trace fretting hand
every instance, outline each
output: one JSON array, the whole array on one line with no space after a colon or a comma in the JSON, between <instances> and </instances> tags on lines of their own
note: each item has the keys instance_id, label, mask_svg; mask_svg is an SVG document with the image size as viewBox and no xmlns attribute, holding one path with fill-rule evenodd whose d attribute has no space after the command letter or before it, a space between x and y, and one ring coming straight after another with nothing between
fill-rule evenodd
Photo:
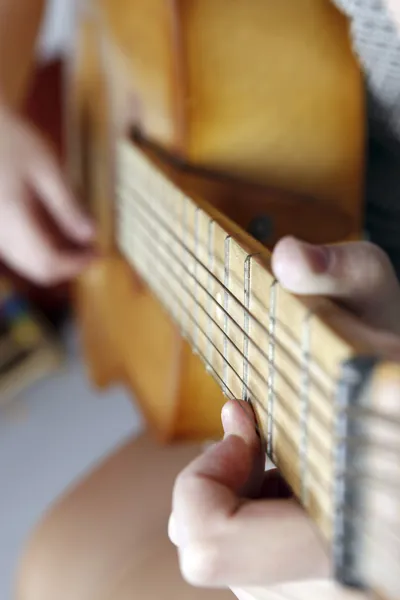
<instances>
[{"instance_id":1,"label":"fretting hand","mask_svg":"<svg viewBox=\"0 0 400 600\"><path fill-rule=\"evenodd\" d=\"M264 473L258 440L248 405L231 401L224 407L222 415L225 437L193 462L179 475L175 486L169 532L171 539L178 549L182 573L191 584L208 587L230 587L240 600L278 600L283 597L292 600L358 600L365 597L360 593L341 589L330 578L329 560L314 526L294 499L278 499L279 486L276 472ZM400 333L400 289L388 259L379 249L368 243L352 243L323 248L310 246L289 238L278 244L273 257L273 267L276 277L285 288L298 294L325 294L344 304L365 320L388 331L381 334L380 340L397 354L400 350L400 341L393 332ZM257 493L265 500L250 500Z\"/></svg>"},{"instance_id":2,"label":"fretting hand","mask_svg":"<svg viewBox=\"0 0 400 600\"><path fill-rule=\"evenodd\" d=\"M87 217L82 213L70 191L54 154L37 132L7 107L0 106L0 258L10 267L20 274L39 284L54 284L77 275L93 256L88 247L93 237L93 227ZM57 225L72 249L60 248L41 225L36 213L33 195Z\"/></svg>"}]
</instances>

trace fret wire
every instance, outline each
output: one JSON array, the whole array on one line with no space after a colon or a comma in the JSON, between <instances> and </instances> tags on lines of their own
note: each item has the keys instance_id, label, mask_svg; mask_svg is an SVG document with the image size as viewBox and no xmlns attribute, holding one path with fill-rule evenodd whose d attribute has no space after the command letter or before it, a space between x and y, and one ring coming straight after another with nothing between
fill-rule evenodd
<instances>
[{"instance_id":1,"label":"fret wire","mask_svg":"<svg viewBox=\"0 0 400 600\"><path fill-rule=\"evenodd\" d=\"M181 300L174 290L167 285L164 285L163 290L170 294L172 298L181 304L181 308L186 312L188 319L193 321L194 317L182 303ZM233 373L238 380L243 383L240 375L235 368L223 355L220 349L210 340L209 340L213 345L214 350L216 351L227 366ZM251 398L263 413L267 415L267 410L258 396L250 390ZM276 393L277 398L281 400L281 407L286 414L287 415L294 420L296 420L295 416L288 410L279 393ZM282 425L275 418L274 421L275 426L279 425L282 430L282 433L286 436L288 435ZM295 452L299 452L295 443L292 439L288 438L288 441ZM212 370L218 377L219 382L222 384L223 380L216 370L210 365ZM316 442L317 447L316 449L321 455L326 454L318 443ZM226 387L232 399L237 399L227 385ZM202 360L206 363L206 358L199 349L199 355L202 354ZM200 332L207 338L205 331L199 328ZM143 245L141 249L148 251L147 245ZM168 284L166 277L162 277L164 284ZM157 269L156 265L153 263L153 268ZM172 310L169 306L168 310L172 312ZM152 287L155 285L152 281Z\"/></svg>"},{"instance_id":2,"label":"fret wire","mask_svg":"<svg viewBox=\"0 0 400 600\"><path fill-rule=\"evenodd\" d=\"M196 207L195 214L195 253L196 259L194 266L194 296L196 316L195 319L196 323L199 323L198 314L199 303L198 298L198 265L200 261L198 257L199 247L199 207ZM194 334L194 349L196 353L198 350L198 327L199 326L195 325Z\"/></svg>"},{"instance_id":3,"label":"fret wire","mask_svg":"<svg viewBox=\"0 0 400 600\"><path fill-rule=\"evenodd\" d=\"M372 483L376 483L386 487L388 483L397 490L400 490L400 480L395 482L391 479L383 477L375 478L370 476L369 472L363 470L353 466L346 475L346 479L363 479ZM281 423L274 418L273 421L274 425L286 439L289 445L291 445L293 450L297 452L298 448L293 440L289 437L287 432ZM267 411L260 399L253 393L252 398L262 412L267 413ZM227 361L228 366L241 383L243 383L240 376L234 367ZM220 383L222 388L223 380L215 369L209 365L214 375ZM315 451L322 456L325 454L316 440L313 441L316 446ZM176 300L181 301L170 287L165 288ZM237 401L237 399L230 388L226 386L230 398ZM221 352L214 344L214 348L224 361L226 360ZM206 364L206 356L199 350L199 355ZM344 441L348 442L351 438L342 439L338 437L337 442ZM287 411L285 403L281 402L281 408ZM277 391L275 396L282 401L282 398ZM193 320L195 318L188 312L188 318ZM146 245L141 247L150 252ZM206 336L206 333L200 328L201 333ZM258 434L260 434L259 426L256 426ZM313 473L316 478L319 477L318 473ZM187 310L186 306L182 306L183 310ZM310 464L310 472L314 471ZM325 492L330 491L321 487ZM330 482L331 487L334 482Z\"/></svg>"},{"instance_id":4,"label":"fret wire","mask_svg":"<svg viewBox=\"0 0 400 600\"><path fill-rule=\"evenodd\" d=\"M309 370L310 342L310 312L305 318L303 323L302 340L302 374L300 395L301 411L300 419L302 436L300 447L301 479L302 485L302 501L305 506L307 499L307 481L308 459L308 430L310 406L309 405L309 379L310 375Z\"/></svg>"},{"instance_id":5,"label":"fret wire","mask_svg":"<svg viewBox=\"0 0 400 600\"><path fill-rule=\"evenodd\" d=\"M151 213L157 219L159 224L163 226L177 242L180 246L185 244L177 238L176 234L152 207L141 192L132 186L132 183L129 179L126 183L126 187L137 196L141 198L143 202L135 203L136 206L141 205L144 210ZM311 358L313 364L323 376L324 378L328 379L331 383L335 384L335 381L330 374L326 372L315 357ZM280 320L276 320L279 325L293 342L296 347L300 348L300 345L293 335L288 326ZM250 312L248 317L259 327L265 332L269 333L263 324ZM229 290L225 290L233 301L245 310L243 305ZM117 186L117 192L120 194L126 194L126 189L119 183ZM224 289L224 285L213 273L209 273L212 278ZM199 266L207 272L209 271L206 265L199 261ZM190 249L185 246L187 253L193 255L190 250Z\"/></svg>"},{"instance_id":6,"label":"fret wire","mask_svg":"<svg viewBox=\"0 0 400 600\"><path fill-rule=\"evenodd\" d=\"M190 265L189 260L188 245L186 241L187 236L188 232L187 213L187 202L185 198L183 200L182 227L182 253L183 259L180 264ZM182 320L182 328L184 332L185 338L187 335L187 318Z\"/></svg>"},{"instance_id":7,"label":"fret wire","mask_svg":"<svg viewBox=\"0 0 400 600\"><path fill-rule=\"evenodd\" d=\"M383 477L377 478L371 477L369 473L353 467L350 472L346 475L346 479L364 479L373 483L377 483L383 486L387 486L388 483L396 489L400 489L400 481L395 483L394 487L393 484L393 480ZM254 400L262 411L266 414L266 410L259 398L254 395ZM288 435L286 431L280 423L274 419L274 425L281 428L284 435ZM210 364L211 369L214 373L215 377L222 383L222 379ZM238 379L241 380L240 376L236 371L233 366L228 363L229 366L233 371ZM235 396L232 391L228 388L231 399L236 400ZM176 298L176 294L169 287L167 291ZM289 438L287 441L297 450L294 442ZM199 352L203 361L206 362L206 358L203 353ZM150 251L145 244L143 248ZM280 399L280 396L277 392L276 397ZM201 330L203 335L206 335L204 331ZM281 407L285 408L283 402ZM219 352L220 352L218 348L214 348ZM171 307L167 310L171 311ZM316 450L321 453L321 450ZM192 319L194 317L190 315ZM339 437L338 441L340 441Z\"/></svg>"},{"instance_id":8,"label":"fret wire","mask_svg":"<svg viewBox=\"0 0 400 600\"><path fill-rule=\"evenodd\" d=\"M274 364L273 369L282 378L295 395L298 395L298 391L292 381L279 369ZM237 323L230 314L226 312L213 296L209 297L225 315L226 313L228 318L235 325L241 334L245 334L244 330ZM192 297L192 293L184 283L177 277L173 270L171 270L171 274L177 281L180 286L184 289L186 293ZM269 356L263 352L261 348L249 337L249 342L253 345L266 360L268 364L271 364ZM268 380L266 381L258 370L250 363L250 367L258 376L262 382L266 384L268 389L273 391L272 386L268 384ZM153 234L149 233L147 225L145 227L142 222L140 224L143 232L149 238L149 242L153 240ZM225 337L225 332L215 320L210 317L213 321L213 325L217 327ZM317 382L312 382L322 395L326 394L325 390L320 389ZM243 357L242 351L229 339L229 343L233 344L238 353ZM171 253L170 247L166 244L166 252ZM206 313L206 316L209 317L206 312L204 307L200 306L201 310ZM289 355L288 351L282 348L286 353L287 357ZM188 270L186 272L190 277L191 275ZM202 289L207 293L206 287ZM150 224L150 230L152 227ZM277 343L275 345L280 346ZM201 282L200 285L202 287Z\"/></svg>"},{"instance_id":9,"label":"fret wire","mask_svg":"<svg viewBox=\"0 0 400 600\"><path fill-rule=\"evenodd\" d=\"M209 272L207 275L207 285L209 289L207 290L208 296L207 295L208 315L209 316L208 323L208 333L211 338L212 335L213 319L211 315L212 313L214 296L211 292L212 284L213 280L209 273L213 273L214 265L214 240L215 220L210 220L208 227L208 264ZM209 360L207 361L212 364L213 348L212 344L209 344L208 347Z\"/></svg>"},{"instance_id":10,"label":"fret wire","mask_svg":"<svg viewBox=\"0 0 400 600\"><path fill-rule=\"evenodd\" d=\"M133 186L131 179L124 179L125 185L133 192L141 196L149 210L150 210L164 228L168 229L171 235L175 236L174 232L164 220L159 218L160 217L152 207L150 206L151 198L146 198L144 194L148 194L148 190L142 191ZM290 328L284 323L278 320L281 327L298 347L299 346L298 342L292 335ZM215 259L215 264L219 266L223 270L225 264L216 258ZM256 321L260 327L265 329L264 327L257 319L254 315L250 314L249 317ZM329 378L329 374L325 373L322 368L314 358L315 365ZM124 191L123 186L120 181L117 185L117 190ZM172 215L179 216L176 209L172 208ZM204 269L208 271L207 267L200 261L200 266ZM232 299L239 302L234 295ZM178 239L178 243L182 245L182 241ZM259 298L257 298L257 302L263 302ZM216 278L212 272L211 277ZM188 252L191 253L190 249L187 248ZM262 256L262 253L256 253L261 256ZM181 193L179 189L177 188L178 192ZM200 243L200 247L204 244ZM148 199L150 202L147 202ZM219 280L217 280L220 284Z\"/></svg>"},{"instance_id":11,"label":"fret wire","mask_svg":"<svg viewBox=\"0 0 400 600\"><path fill-rule=\"evenodd\" d=\"M223 364L230 368L238 379L243 383L243 382L239 374L233 366L229 362L222 351L215 344L212 339L207 336L206 332L199 327L199 329L206 338L209 343L212 344L213 348L220 356L224 360ZM188 320L194 321L194 316L192 315L179 296L169 288L164 289L168 289L169 293L173 294L174 298L180 305ZM190 290L181 282L179 283L186 293L194 299ZM228 342L240 353L241 351L231 339L225 336ZM163 279L166 284L169 283L167 278L162 273L158 272L158 275ZM149 253L151 257L151 252L147 245L143 243L142 249ZM223 334L224 331L214 319L213 323ZM262 406L261 401L253 394L254 399ZM260 374L259 376L263 383L267 383ZM152 266L158 271L156 264ZM222 377L220 381L224 381Z\"/></svg>"},{"instance_id":12,"label":"fret wire","mask_svg":"<svg viewBox=\"0 0 400 600\"><path fill-rule=\"evenodd\" d=\"M240 332L245 335L244 331L231 315L225 311L225 310L211 294L210 295L204 286L202 289L207 295L211 303L216 304L219 310L220 310L230 319ZM269 359L266 353L249 337L249 342L253 344L260 354L269 362ZM142 230L149 239L149 242L153 240L152 234L148 231L148 226L141 223ZM224 330L219 325L211 316L211 310L210 314L206 314L224 335ZM294 385L290 380L285 380L287 384L291 387L292 391L297 394L297 390ZM185 290L189 294L191 294L190 290L178 278L178 282ZM176 258L166 243L165 246L165 250L175 258ZM193 275L182 265L183 269L190 278ZM290 354L288 350L281 348L289 359L290 358ZM171 272L176 279L176 275L172 270ZM286 377L281 373L280 373L283 378ZM324 390L319 390L323 393L324 393ZM202 287L201 281L199 286ZM152 229L150 224L149 228ZM201 308L205 311L204 307Z\"/></svg>"},{"instance_id":13,"label":"fret wire","mask_svg":"<svg viewBox=\"0 0 400 600\"><path fill-rule=\"evenodd\" d=\"M208 361L202 352L198 349L198 353L203 362L207 365L207 369L219 383L222 389L223 384L223 380L218 373ZM231 389L226 385L225 387L226 391L225 395L232 400L237 400L237 399ZM181 301L171 289L167 287L167 291L175 297L180 303ZM255 427L256 431L261 437L261 433L257 423L255 423ZM247 418L249 418L249 416L242 406L238 403L243 411ZM173 317L173 311L171 307L167 307L171 314ZM186 307L181 304L183 310L187 311L187 307ZM145 244L142 248L148 249ZM193 317L188 313L189 317ZM213 346L214 346L211 340L210 340ZM202 331L203 335L205 333Z\"/></svg>"},{"instance_id":14,"label":"fret wire","mask_svg":"<svg viewBox=\"0 0 400 600\"><path fill-rule=\"evenodd\" d=\"M141 191L134 187L131 181L126 181L126 185L133 193L142 198L143 202L139 203L145 208L146 212L151 212L152 214L164 228L169 232L172 237L176 238L178 244L183 245L187 253L191 255L195 258L189 247L181 240L176 235L169 225L153 208ZM299 346L298 342L292 335L290 330L286 324L282 322L279 322L280 326L284 329L288 335L297 346ZM250 313L249 317L256 322L261 329L265 329L261 322L259 322L255 316ZM224 285L211 271L210 275L223 289ZM214 258L216 264L224 271L225 264L216 258ZM123 193L126 191L120 182L116 190ZM240 301L227 290L230 295L233 296L232 299L239 304L243 308L244 308ZM204 270L208 271L207 267L199 260L199 264ZM171 209L175 215L179 216L176 210ZM328 378L329 374L325 374Z\"/></svg>"},{"instance_id":15,"label":"fret wire","mask_svg":"<svg viewBox=\"0 0 400 600\"><path fill-rule=\"evenodd\" d=\"M216 374L217 376L219 375L217 374ZM211 302L211 301L210 300L210 302Z\"/></svg>"},{"instance_id":16,"label":"fret wire","mask_svg":"<svg viewBox=\"0 0 400 600\"><path fill-rule=\"evenodd\" d=\"M321 494L329 496L333 491L335 483L333 480L326 482L327 486L321 483L321 476L319 472L310 464L310 475L314 480L313 489ZM275 417L273 421L274 426L279 433L279 436L282 436L284 438L286 443L290 446L295 454L298 452L298 448L286 429ZM274 458L277 462L277 468L279 468L279 458Z\"/></svg>"},{"instance_id":17,"label":"fret wire","mask_svg":"<svg viewBox=\"0 0 400 600\"><path fill-rule=\"evenodd\" d=\"M175 305L172 311L173 319L179 324L179 318L178 309ZM167 207L167 211L171 210L173 202L171 202L172 198L170 198L168 194L165 194L164 197L166 200ZM184 233L183 214L181 218L178 222L179 228L183 237ZM175 263L175 264L171 265L171 269L173 270L175 275L179 276L179 264ZM184 248L179 246L175 240L173 244L179 254L180 249L183 254ZM163 234L159 237L165 238L165 233L169 234L165 229L161 233ZM183 327L180 328L181 335L185 336L184 335ZM184 261L184 256L182 256L182 257Z\"/></svg>"},{"instance_id":18,"label":"fret wire","mask_svg":"<svg viewBox=\"0 0 400 600\"><path fill-rule=\"evenodd\" d=\"M274 281L270 288L269 319L269 339L268 354L269 364L268 387L268 422L267 445L267 452L271 457L273 442L273 413L275 394L274 386L275 376L275 328L276 320L275 322L276 310L276 281Z\"/></svg>"},{"instance_id":19,"label":"fret wire","mask_svg":"<svg viewBox=\"0 0 400 600\"><path fill-rule=\"evenodd\" d=\"M291 447L294 453L298 453L298 447L294 441L289 436L288 432L275 417L273 420L274 426L278 429L280 433ZM238 380L241 381L240 376L234 367L224 357L222 352L211 342L215 350L227 366L233 373ZM333 484L331 481L328 491L320 485L320 474L316 472L311 465L310 472L314 478L317 485L328 494ZM259 408L260 411L266 414L268 412L256 394L252 394L252 399ZM223 379L211 365L208 365L213 375L223 388ZM176 294L170 287L166 286L162 290L170 294L174 300L181 301ZM322 456L326 456L327 452L323 452L320 446L316 440L316 452ZM227 395L232 399L237 400L231 389L227 386ZM198 354L206 365L208 360L199 348ZM193 316L188 312L186 307L182 306L183 310L187 311L188 319L194 320ZM282 401L281 407L287 415L290 414ZM260 436L263 437L257 424L256 429ZM206 337L205 331L200 328L200 332ZM281 397L277 392L277 398L281 400ZM147 246L143 246L143 249L147 250ZM165 277L163 282L168 283ZM172 312L169 306L168 310Z\"/></svg>"},{"instance_id":20,"label":"fret wire","mask_svg":"<svg viewBox=\"0 0 400 600\"><path fill-rule=\"evenodd\" d=\"M251 260L256 255L249 255L246 259L244 265L244 303L245 307L244 316L244 325L243 356L244 354L243 363L243 377L244 383L242 393L243 400L246 400L248 396L249 363L249 340L250 326L248 314L250 307L251 281Z\"/></svg>"},{"instance_id":21,"label":"fret wire","mask_svg":"<svg viewBox=\"0 0 400 600\"><path fill-rule=\"evenodd\" d=\"M213 350L218 353L228 368L230 368L241 384L244 383L236 369L226 360L221 351L207 335L205 331L200 327L200 331L211 345L213 346ZM289 418L297 422L297 417L287 406L279 392L275 391L275 397L281 401L281 407ZM180 297L172 290L168 288L169 293L173 295L174 299L178 302L181 308L185 313L190 321L195 318L190 313ZM268 416L268 411L264 406L262 402L257 395L253 393L251 389L249 389L253 399L262 411ZM329 435L330 431L330 427L319 418L317 422ZM314 444L320 454L323 454L324 452L318 440L314 440ZM157 273L166 284L169 284L168 280L163 273ZM143 242L142 249L149 253L151 257L151 252L147 245ZM241 351L231 339L229 339L229 343L240 353ZM254 369L264 384L268 383L255 368ZM190 290L184 287L183 282L179 282L187 294L190 294ZM213 321L214 325L222 332L224 332L217 322ZM153 265L156 271L158 266ZM220 377L220 381L224 380Z\"/></svg>"},{"instance_id":22,"label":"fret wire","mask_svg":"<svg viewBox=\"0 0 400 600\"><path fill-rule=\"evenodd\" d=\"M286 357L300 369L301 365L297 362L297 358L286 348L281 344L279 340L275 339L274 344L284 353ZM178 261L181 265L183 271L191 278L193 278L193 274L188 269L185 264L183 264L173 251L170 246L163 242L162 244L175 261ZM156 230L146 215L144 218L146 225L141 225L149 237L152 243L156 234ZM242 334L246 335L243 329L224 308L224 307L219 304L215 298L211 295L212 302L217 303L219 308L228 319L232 321ZM269 362L269 357L252 338L249 338L249 343ZM322 388L319 381L313 378L313 386L324 395L327 391ZM206 295L210 298L210 294L205 286L199 281L199 285ZM214 275L213 277L222 288L225 288ZM264 331L269 339L270 334L267 329L263 327ZM150 235L148 232L149 229L154 232ZM331 379L331 383L335 385L334 379ZM251 313L249 313L249 318L251 318ZM235 296L231 297L236 300ZM140 203L134 205L138 206ZM297 393L296 389L293 390Z\"/></svg>"},{"instance_id":23,"label":"fret wire","mask_svg":"<svg viewBox=\"0 0 400 600\"><path fill-rule=\"evenodd\" d=\"M206 357L199 348L198 350L198 354L202 361L207 366L207 370L216 380L219 384L222 390L223 384L223 380L218 373L212 366L212 365L208 363ZM231 400L238 401L238 400L228 386L226 386L226 392L225 396ZM262 437L258 424L254 423L256 433L257 433L260 438ZM250 418L248 414L244 409L244 407L239 403L241 402L237 402L243 412L246 416L246 418Z\"/></svg>"},{"instance_id":24,"label":"fret wire","mask_svg":"<svg viewBox=\"0 0 400 600\"><path fill-rule=\"evenodd\" d=\"M225 238L224 245L224 297L223 304L224 308L223 331L223 342L224 374L223 378L226 383L228 379L227 359L228 345L228 321L229 299L230 269L230 248L231 236L229 235Z\"/></svg>"}]
</instances>

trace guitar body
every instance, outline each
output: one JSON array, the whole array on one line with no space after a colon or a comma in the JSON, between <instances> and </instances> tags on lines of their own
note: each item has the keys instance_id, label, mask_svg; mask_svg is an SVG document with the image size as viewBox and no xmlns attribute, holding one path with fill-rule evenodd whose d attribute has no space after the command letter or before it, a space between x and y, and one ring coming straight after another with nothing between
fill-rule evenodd
<instances>
[{"instance_id":1,"label":"guitar body","mask_svg":"<svg viewBox=\"0 0 400 600\"><path fill-rule=\"evenodd\" d=\"M72 180L97 220L100 258L76 283L76 304L91 381L101 387L121 382L131 390L155 434L162 440L215 438L221 434L220 412L225 396L148 286L122 256L116 239L115 202L116 140L133 130L155 149L171 177L189 194L200 197L231 220L237 229L250 231L270 250L281 236L290 234L318 244L360 238L362 230L365 127L363 83L360 71L350 47L347 20L326 0L100 0L82 8L76 19L76 49L67 77L69 163Z\"/></svg>"}]
</instances>

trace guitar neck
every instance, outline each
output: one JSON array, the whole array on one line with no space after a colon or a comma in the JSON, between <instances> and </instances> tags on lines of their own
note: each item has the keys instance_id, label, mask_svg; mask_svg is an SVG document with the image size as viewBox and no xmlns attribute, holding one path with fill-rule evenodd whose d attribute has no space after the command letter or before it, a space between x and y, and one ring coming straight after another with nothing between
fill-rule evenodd
<instances>
[{"instance_id":1,"label":"guitar neck","mask_svg":"<svg viewBox=\"0 0 400 600\"><path fill-rule=\"evenodd\" d=\"M325 299L294 297L281 288L271 273L269 252L202 199L187 194L158 159L129 142L120 142L117 154L117 240L122 253L156 295L227 396L250 401L256 413L259 431L267 453L282 473L327 540L338 548L338 501L338 472L344 468L337 451L339 442L345 438L348 424L348 404L357 396L360 378L364 381L373 373L374 361L355 357L375 354L369 330L351 316Z\"/></svg>"}]
</instances>

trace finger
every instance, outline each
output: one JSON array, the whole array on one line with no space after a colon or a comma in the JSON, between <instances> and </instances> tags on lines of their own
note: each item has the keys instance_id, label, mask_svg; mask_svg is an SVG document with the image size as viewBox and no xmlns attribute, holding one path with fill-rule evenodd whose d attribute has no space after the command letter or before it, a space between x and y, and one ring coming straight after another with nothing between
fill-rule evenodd
<instances>
[{"instance_id":1,"label":"finger","mask_svg":"<svg viewBox=\"0 0 400 600\"><path fill-rule=\"evenodd\" d=\"M186 580L191 584L204 587L255 587L275 585L286 582L330 577L330 563L319 536L314 527L298 504L293 500L280 501L251 501L242 503L232 515L223 515L218 520L210 507L208 519L203 521L203 528L194 535L192 531L187 532L182 545L181 530L178 535L178 548L181 570ZM187 500L196 506L200 499L188 495ZM175 518L179 513L175 511Z\"/></svg>"},{"instance_id":2,"label":"finger","mask_svg":"<svg viewBox=\"0 0 400 600\"><path fill-rule=\"evenodd\" d=\"M318 535L300 507L293 501L244 501L239 493L250 476L256 458L259 454L259 444L255 442L254 430L247 426L247 417L241 423L237 413L233 419L233 408L226 408L228 419L224 418L224 426L229 427L229 419L233 423L234 433L226 431L225 438L192 463L178 478L173 495L173 515L170 520L169 531L172 541L178 546L182 572L186 579L194 585L217 587L229 585L260 585L292 578L296 579L316 575L326 574L327 564ZM264 533L260 532L260 522ZM228 407L235 406L231 402Z\"/></svg>"},{"instance_id":3,"label":"finger","mask_svg":"<svg viewBox=\"0 0 400 600\"><path fill-rule=\"evenodd\" d=\"M92 252L63 252L53 247L45 232L40 229L29 208L29 202L23 198L23 191L19 190L18 194L12 196L17 199L7 208L8 212L6 221L8 226L1 229L1 246L0 250L3 258L7 265L28 279L39 285L53 285L74 277L83 270L93 258Z\"/></svg>"},{"instance_id":4,"label":"finger","mask_svg":"<svg viewBox=\"0 0 400 600\"><path fill-rule=\"evenodd\" d=\"M202 530L204 520L214 515L218 518L233 514L240 502L240 493L253 474L254 465L260 453L260 444L255 431L253 414L244 407L245 403L230 401L224 407L222 415L225 437L222 441L209 448L186 468L182 472L177 479L173 496L173 512L179 514L178 537L185 538L185 528ZM193 507L188 498L198 495L199 501Z\"/></svg>"},{"instance_id":5,"label":"finger","mask_svg":"<svg viewBox=\"0 0 400 600\"><path fill-rule=\"evenodd\" d=\"M88 216L83 213L67 183L60 167L57 161L43 143L36 151L36 160L32 161L29 174L30 179L29 182L39 199L43 204L60 227L67 237L81 243L88 243L94 238L94 227Z\"/></svg>"},{"instance_id":6,"label":"finger","mask_svg":"<svg viewBox=\"0 0 400 600\"><path fill-rule=\"evenodd\" d=\"M256 424L254 412L249 402L240 400L229 400L223 407L221 414L222 423L225 435L235 435L241 438L251 447L257 452L258 452L260 445L259 439L256 433Z\"/></svg>"},{"instance_id":7,"label":"finger","mask_svg":"<svg viewBox=\"0 0 400 600\"><path fill-rule=\"evenodd\" d=\"M400 304L400 289L394 271L386 254L376 246L368 242L356 242L324 246L313 246L289 237L278 242L273 254L272 267L275 275L282 286L292 293L310 295L324 295L340 301L354 311L371 325L400 332L399 308Z\"/></svg>"},{"instance_id":8,"label":"finger","mask_svg":"<svg viewBox=\"0 0 400 600\"><path fill-rule=\"evenodd\" d=\"M221 414L225 436L235 435L244 440L251 450L253 459L250 469L245 482L237 492L240 497L253 498L257 497L260 493L263 483L263 478L266 465L266 458L263 452L261 441L257 433L255 415L250 403L240 400L230 400L224 406Z\"/></svg>"}]
</instances>

